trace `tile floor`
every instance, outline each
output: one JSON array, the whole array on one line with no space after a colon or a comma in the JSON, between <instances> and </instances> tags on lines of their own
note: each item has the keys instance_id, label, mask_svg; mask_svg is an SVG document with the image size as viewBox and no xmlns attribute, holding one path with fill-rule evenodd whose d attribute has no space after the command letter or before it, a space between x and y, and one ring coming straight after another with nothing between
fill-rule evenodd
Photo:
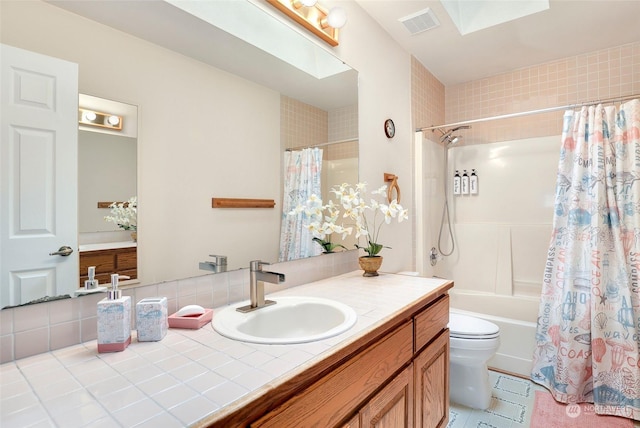
<instances>
[{"instance_id":1,"label":"tile floor","mask_svg":"<svg viewBox=\"0 0 640 428\"><path fill-rule=\"evenodd\" d=\"M490 371L490 381L493 388L493 397L490 408L483 410L478 410L451 403L450 407L449 422L446 428L541 428L539 427L531 427L530 423L533 409L535 393L536 389L544 392L544 388L528 380L498 372ZM634 428L640 428L640 422L634 422Z\"/></svg>"}]
</instances>

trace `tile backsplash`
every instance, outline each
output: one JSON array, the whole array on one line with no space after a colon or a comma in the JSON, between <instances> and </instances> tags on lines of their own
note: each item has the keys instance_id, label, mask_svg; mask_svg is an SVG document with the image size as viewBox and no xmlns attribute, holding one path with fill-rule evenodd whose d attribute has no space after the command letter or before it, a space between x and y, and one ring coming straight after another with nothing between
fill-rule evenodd
<instances>
[{"instance_id":1,"label":"tile backsplash","mask_svg":"<svg viewBox=\"0 0 640 428\"><path fill-rule=\"evenodd\" d=\"M7 309L0 311L0 363L11 361L96 339L97 332L96 304L106 296L103 292L77 298L60 300ZM210 308L222 306L249 298L249 273L247 268L218 274L211 274L190 278L122 289L124 295L131 296L133 304L144 298L151 297L167 297L169 315L187 304L196 304ZM286 274L286 283L276 285L265 283L265 289L268 293L338 275L358 269L358 253L356 250L270 265L270 270ZM135 311L132 311L132 329L135 329Z\"/></svg>"}]
</instances>

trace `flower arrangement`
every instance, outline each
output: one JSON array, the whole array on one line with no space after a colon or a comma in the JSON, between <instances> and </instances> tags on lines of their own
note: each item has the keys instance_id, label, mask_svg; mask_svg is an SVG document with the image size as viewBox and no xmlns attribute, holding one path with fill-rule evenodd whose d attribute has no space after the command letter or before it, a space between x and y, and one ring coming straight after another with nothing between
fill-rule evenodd
<instances>
[{"instance_id":1,"label":"flower arrangement","mask_svg":"<svg viewBox=\"0 0 640 428\"><path fill-rule=\"evenodd\" d=\"M112 222L122 229L125 230L137 231L137 197L133 196L128 201L119 203L115 202L108 206L111 208L110 215L104 217L105 221Z\"/></svg>"},{"instance_id":2,"label":"flower arrangement","mask_svg":"<svg viewBox=\"0 0 640 428\"><path fill-rule=\"evenodd\" d=\"M383 248L390 248L383 245L378 242L380 231L383 224L390 224L393 218L400 222L408 218L408 211L394 200L390 204L381 203L372 198L367 206L366 199L366 183L359 183L354 186L345 183L337 187L332 188L331 191L336 197L338 204L330 201L324 206L321 198L316 195L312 195L305 204L299 205L288 214L292 215L304 212L310 221L304 226L314 235L313 240L323 247L324 252L331 252L338 247L346 248L342 245L331 242L331 233L342 234L342 239L351 234L355 228L356 238L365 237L367 241L366 247L355 244L356 248L364 250L368 257L376 257ZM386 195L387 186L385 185L371 192L372 195ZM341 209L344 210L342 218L350 222L348 226L337 224Z\"/></svg>"},{"instance_id":3,"label":"flower arrangement","mask_svg":"<svg viewBox=\"0 0 640 428\"><path fill-rule=\"evenodd\" d=\"M304 205L300 204L293 210L288 215L296 215L303 211L309 222L303 226L313 234L313 241L319 244L322 248L324 253L332 253L337 247L347 249L341 244L331 242L331 236L333 233L342 234L342 239L352 233L352 228L336 224L338 218L340 213L338 207L330 200L328 204L323 205L322 199L313 193L310 198L306 201ZM324 215L325 209L328 215Z\"/></svg>"},{"instance_id":4,"label":"flower arrangement","mask_svg":"<svg viewBox=\"0 0 640 428\"><path fill-rule=\"evenodd\" d=\"M354 186L345 183L331 190L336 196L345 211L343 217L347 217L355 222L356 238L365 237L367 243L366 247L355 244L356 248L364 250L367 254L367 257L374 257L378 255L383 248L390 248L379 243L379 235L383 224L390 224L392 219L396 219L399 223L408 218L408 210L403 208L394 198L389 204L381 203L375 199L371 198L368 206L366 202L366 183L359 183ZM377 196L386 195L387 185L382 186L370 193ZM381 220L378 215L382 215Z\"/></svg>"}]
</instances>

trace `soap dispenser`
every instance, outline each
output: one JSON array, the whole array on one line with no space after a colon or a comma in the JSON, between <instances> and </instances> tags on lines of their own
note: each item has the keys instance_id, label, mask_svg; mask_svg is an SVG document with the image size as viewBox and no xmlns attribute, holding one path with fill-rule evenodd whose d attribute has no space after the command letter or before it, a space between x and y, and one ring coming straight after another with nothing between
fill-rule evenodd
<instances>
[{"instance_id":1,"label":"soap dispenser","mask_svg":"<svg viewBox=\"0 0 640 428\"><path fill-rule=\"evenodd\" d=\"M95 271L96 267L94 266L89 266L88 269L88 280L85 280L85 290L93 290L97 289L99 285L99 281L95 278Z\"/></svg>"},{"instance_id":2,"label":"soap dispenser","mask_svg":"<svg viewBox=\"0 0 640 428\"><path fill-rule=\"evenodd\" d=\"M131 296L122 296L121 290L118 289L118 282L120 278L124 279L128 279L128 277L116 274L111 274L111 288L107 293L107 297L98 302L97 309L97 341L98 353L123 351L131 342Z\"/></svg>"}]
</instances>

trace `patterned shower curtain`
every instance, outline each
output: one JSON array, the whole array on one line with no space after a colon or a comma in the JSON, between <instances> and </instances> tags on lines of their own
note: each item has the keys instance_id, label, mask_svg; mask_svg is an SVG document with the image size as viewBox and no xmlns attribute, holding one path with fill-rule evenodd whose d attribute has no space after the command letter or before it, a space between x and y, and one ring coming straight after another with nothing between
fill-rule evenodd
<instances>
[{"instance_id":1,"label":"patterned shower curtain","mask_svg":"<svg viewBox=\"0 0 640 428\"><path fill-rule=\"evenodd\" d=\"M565 112L557 183L552 236L545 269L538 320L532 375L532 380L548 388L557 401L568 403L591 402L597 412L640 420L640 100L636 99L619 106L585 106L578 112Z\"/></svg>"},{"instance_id":2,"label":"patterned shower curtain","mask_svg":"<svg viewBox=\"0 0 640 428\"><path fill-rule=\"evenodd\" d=\"M312 241L313 235L304 227L306 215L302 212L296 215L288 215L297 205L302 204L313 194L321 196L322 149L316 148L309 148L298 151L285 151L284 156L284 186L279 261L285 261L321 254L321 247Z\"/></svg>"}]
</instances>

